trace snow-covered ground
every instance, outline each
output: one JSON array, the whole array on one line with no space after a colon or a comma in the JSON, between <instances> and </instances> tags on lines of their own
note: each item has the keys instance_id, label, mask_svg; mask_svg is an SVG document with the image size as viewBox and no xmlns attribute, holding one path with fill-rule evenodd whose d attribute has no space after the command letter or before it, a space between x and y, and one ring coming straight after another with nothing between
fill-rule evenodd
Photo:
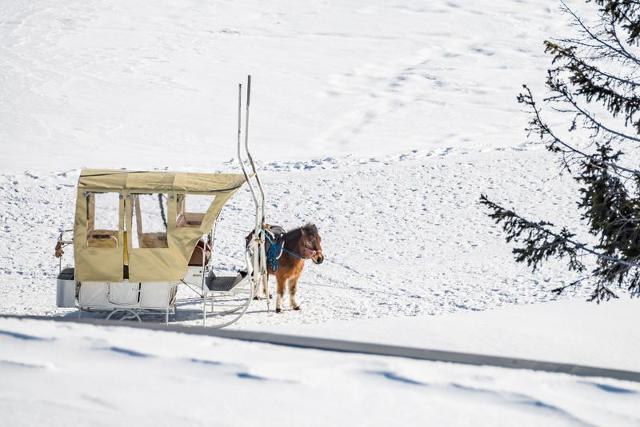
<instances>
[{"instance_id":1,"label":"snow-covered ground","mask_svg":"<svg viewBox=\"0 0 640 427\"><path fill-rule=\"evenodd\" d=\"M322 337L414 347L521 358L635 371L640 371L640 361L637 357L640 347L640 329L625 327L626 323L638 318L638 301L623 299L604 304L585 304L579 300L512 306L479 312L468 311L436 316L417 316L339 321L302 325L291 323L275 327L267 325L254 326L253 330L264 330L306 336Z\"/></svg>"},{"instance_id":2,"label":"snow-covered ground","mask_svg":"<svg viewBox=\"0 0 640 427\"><path fill-rule=\"evenodd\" d=\"M391 425L529 425L536 426L639 425L640 384L601 378L581 378L568 375L389 358L298 349L173 333L40 321L0 318L0 411L3 425L112 425L124 422L139 425ZM406 320L403 324L372 321L357 324L358 338L382 337L391 340L389 333L400 332L412 343L448 342L466 326L475 332L471 347L502 349L518 334L505 330L515 313L469 313L467 321L460 315L443 330L441 318L419 319L422 331ZM539 347L532 355L573 356L579 349L590 353L577 360L608 360L610 342L577 338L572 326L566 327L565 314L581 315L574 305L564 305L563 310L526 311L538 328L527 327L522 340L513 340L514 348ZM639 366L632 356L637 353L638 331L623 341L616 341L616 352L633 367ZM617 329L619 316L598 316L601 328ZM614 314L633 315L635 307L619 303ZM356 330L354 323L327 325L325 332L350 328ZM503 343L486 331L492 330L506 332ZM545 343L544 338L557 335L570 338ZM482 323L483 327L471 326L471 318ZM593 304L588 311L591 315L596 308Z\"/></svg>"},{"instance_id":3,"label":"snow-covered ground","mask_svg":"<svg viewBox=\"0 0 640 427\"><path fill-rule=\"evenodd\" d=\"M520 114L514 98L523 82L541 88L548 59L542 53L542 40L561 31L567 23L553 15L559 4L554 0L527 2L477 0L472 3L453 0L381 2L368 0L299 2L284 0L265 3L260 1L138 1L133 5L127 1L69 0L61 4L53 0L23 1L0 1L0 139L3 145L0 169L21 173L25 170L59 171L84 166L141 167L206 168L234 157L237 85L247 73L254 76L252 127L256 157L265 160L304 160L349 154L367 157L427 147L431 149L508 147L520 144L526 117Z\"/></svg>"},{"instance_id":4,"label":"snow-covered ground","mask_svg":"<svg viewBox=\"0 0 640 427\"><path fill-rule=\"evenodd\" d=\"M408 1L188 1L0 0L0 313L67 315L55 306L56 261L52 253L59 228L71 227L76 183L80 167L118 167L205 171L238 170L234 162L237 83L253 74L251 139L268 195L268 221L293 228L311 220L319 226L327 262L307 267L299 287L300 312L268 313L264 302L254 303L237 327L516 356L638 370L637 300L602 306L584 303L586 291L574 289L557 302L549 290L576 280L561 263L550 262L534 274L514 262L509 247L477 201L481 193L579 232L574 183L559 174L551 156L538 146L525 143L526 116L514 100L524 82L540 94L549 60L542 52L542 40L568 32L567 22L556 17L557 1L458 0ZM0 425L69 425L87 422L108 425L121 421L120 410L138 424L361 424L472 423L550 425L636 425L640 420L638 385L568 376L318 352L164 333L0 319ZM229 272L241 266L244 234L251 228L253 208L245 188L224 209L217 236L216 269Z\"/></svg>"},{"instance_id":5,"label":"snow-covered ground","mask_svg":"<svg viewBox=\"0 0 640 427\"><path fill-rule=\"evenodd\" d=\"M554 263L534 274L514 262L500 232L486 215L477 200L481 191L506 193L508 202L529 207L532 215L546 215L563 222L575 220L570 182L550 174L547 154L541 150L525 151L506 150L483 153L409 153L405 156L373 159L351 163L344 159L327 162L306 162L297 170L297 164L278 163L266 166L262 176L269 193L268 219L292 227L314 220L322 235L326 262L319 266L309 264L301 280L299 294L303 311L281 314L265 313L266 304L255 302L239 326L269 323L314 323L328 320L443 313L461 310L483 310L506 304L533 303L553 299L550 289L570 282L575 276L566 272L563 264ZM68 228L72 225L77 170L61 175L5 175L0 184L0 208L4 221L6 246L0 249L5 260L0 267L4 274L0 277L4 298L2 308L4 312L47 314L64 313L55 307L55 280L57 261L52 255L58 228L63 224ZM243 237L252 226L252 206L247 190L234 199L223 212L219 226L215 267L221 271L242 267ZM501 168L513 171L508 174L495 174ZM69 253L65 261L73 262Z\"/></svg>"},{"instance_id":6,"label":"snow-covered ground","mask_svg":"<svg viewBox=\"0 0 640 427\"><path fill-rule=\"evenodd\" d=\"M542 53L543 38L566 32L566 22L555 18L556 0L528 3L482 1L471 4L443 0L424 2L273 2L135 2L68 1L63 5L45 0L30 2L0 1L0 148L0 287L3 312L55 314L53 278L57 268L51 253L58 228L70 228L79 167L142 167L181 170L238 170L234 161L237 83L249 73L254 74L251 140L267 189L269 222L291 227L315 221L321 232L328 262L305 273L299 290L304 312L275 317L257 306L242 324L318 322L336 319L445 313L460 310L483 310L502 305L551 300L549 290L576 278L554 263L534 275L514 263L500 233L477 202L481 192L573 228L578 226L570 181L559 177L550 156L539 147L526 144L523 129L527 120L514 99L524 82L540 90L549 61ZM241 265L242 238L251 227L252 208L246 191L238 195L222 214L215 268L229 271Z\"/></svg>"}]
</instances>

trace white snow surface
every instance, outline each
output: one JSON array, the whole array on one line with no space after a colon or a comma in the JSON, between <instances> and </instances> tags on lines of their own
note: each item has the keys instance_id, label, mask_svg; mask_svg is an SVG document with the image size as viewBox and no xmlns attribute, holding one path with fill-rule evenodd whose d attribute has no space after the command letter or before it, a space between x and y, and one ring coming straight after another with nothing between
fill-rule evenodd
<instances>
[{"instance_id":1,"label":"white snow surface","mask_svg":"<svg viewBox=\"0 0 640 427\"><path fill-rule=\"evenodd\" d=\"M513 262L509 247L477 201L483 191L505 204L523 207L525 213L579 229L572 181L559 176L552 157L540 147L525 143L524 127L528 118L514 100L523 82L540 91L549 59L542 53L542 40L567 31L565 20L554 18L559 4L552 0L530 3L499 1L362 2L226 2L114 2L40 0L31 2L0 1L0 140L0 288L3 296L0 311L14 313L63 314L54 307L53 280L57 270L51 249L59 228L72 228L76 180L80 167L120 167L202 171L238 171L234 156L237 85L249 71L254 76L251 139L267 192L267 221L292 229L310 220L319 226L327 261L306 271L298 288L304 312L277 316L256 305L242 325L312 322L476 310L554 299L549 290L577 279L560 263L550 263L534 274ZM242 238L252 226L253 209L246 188L224 209L217 238L216 269L228 272L242 266Z\"/></svg>"},{"instance_id":2,"label":"white snow surface","mask_svg":"<svg viewBox=\"0 0 640 427\"><path fill-rule=\"evenodd\" d=\"M168 425L372 425L468 425L472 424L538 426L637 425L640 421L640 384L600 378L580 378L567 375L440 363L298 349L173 333L39 321L0 318L0 410L3 424L14 426L31 425L113 425L125 422L143 426ZM543 324L539 330L545 335L554 333ZM475 313L480 319L487 313ZM623 345L620 350L634 350Z\"/></svg>"},{"instance_id":3,"label":"white snow surface","mask_svg":"<svg viewBox=\"0 0 640 427\"><path fill-rule=\"evenodd\" d=\"M638 301L623 299L604 304L585 304L581 301L559 301L536 304L512 306L478 312L468 311L436 316L410 316L391 318L332 321L319 324L300 325L292 323L275 327L266 325L257 326L252 329L306 336L322 337L396 345L548 361L634 371L640 371L640 362L637 357L640 347L640 329L626 327L627 323L638 318Z\"/></svg>"},{"instance_id":4,"label":"white snow surface","mask_svg":"<svg viewBox=\"0 0 640 427\"><path fill-rule=\"evenodd\" d=\"M267 221L292 228L310 221L319 225L326 261L320 266L308 265L298 288L302 311L267 312L264 301L254 303L236 327L640 370L638 363L637 299L598 306L584 302L588 291L576 287L559 299L549 291L579 278L559 262L549 262L534 273L513 261L510 247L477 200L482 192L536 219L543 218L568 227L586 240L575 206L575 184L560 174L551 154L527 142L523 130L528 119L514 100L524 82L540 95L549 61L542 51L542 40L568 32L567 22L556 17L556 0L529 2L505 0L361 1L194 1L0 0L0 313L65 316L74 312L55 308L56 261L52 253L59 228L72 228L77 176L81 167L119 167L199 171L238 171L235 156L237 84L252 73L251 140L267 192ZM311 351L167 333L0 318L0 425L111 425L125 422L143 425L295 425L414 425L419 421L443 425L595 425L637 425L640 421L638 384L552 374ZM216 241L215 268L224 273L242 267L243 238L253 224L250 196L245 188L223 210ZM181 317L182 324L200 323L195 317Z\"/></svg>"},{"instance_id":5,"label":"white snow surface","mask_svg":"<svg viewBox=\"0 0 640 427\"><path fill-rule=\"evenodd\" d=\"M0 170L22 173L26 170L58 171L85 166L144 168L209 168L235 156L237 84L247 74L253 74L252 131L256 158L264 160L302 160L349 155L362 156L403 153L417 148L442 149L453 147L484 149L519 145L527 118L520 113L514 98L524 82L540 89L549 60L542 52L542 41L567 26L554 13L559 5L555 0L528 2L477 0L471 3L452 0L383 2L366 0L298 2L283 0L265 3L258 1L135 1L68 0L62 4L52 0L24 1L0 0L0 140L4 148L0 161Z\"/></svg>"},{"instance_id":6,"label":"white snow surface","mask_svg":"<svg viewBox=\"0 0 640 427\"><path fill-rule=\"evenodd\" d=\"M576 279L563 263L553 262L533 274L524 266L516 264L500 230L493 224L477 201L481 191L507 193L509 202L525 207L533 215L542 215L560 223L576 221L571 182L551 174L548 155L542 150L520 151L509 150L483 153L411 153L398 157L373 159L353 164L344 159L316 164L312 160L299 169L293 164L267 165L261 174L269 197L267 218L291 228L312 220L319 226L326 261L321 265L308 264L299 284L301 312L267 313L265 302L254 302L239 326L246 327L258 324L316 323L330 320L445 313L463 310L484 310L507 304L532 303L556 299L550 290ZM5 296L1 306L4 312L27 314L63 314L68 311L55 308L55 277L58 270L57 261L52 255L58 228L72 226L77 170L61 174L5 175L0 183L0 211L4 226L0 283ZM223 212L218 228L214 266L218 272L231 272L243 267L244 235L252 228L253 212L249 192L245 189L230 202ZM501 168L518 171L518 175L495 174ZM585 292L578 290L567 293L585 300ZM68 249L64 262L72 262L72 249Z\"/></svg>"}]
</instances>

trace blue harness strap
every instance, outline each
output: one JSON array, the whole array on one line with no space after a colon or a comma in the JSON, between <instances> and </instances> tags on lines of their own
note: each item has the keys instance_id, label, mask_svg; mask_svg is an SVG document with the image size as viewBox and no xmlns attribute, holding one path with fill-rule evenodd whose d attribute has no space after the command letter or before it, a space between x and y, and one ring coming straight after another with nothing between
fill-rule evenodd
<instances>
[{"instance_id":1,"label":"blue harness strap","mask_svg":"<svg viewBox=\"0 0 640 427\"><path fill-rule=\"evenodd\" d=\"M279 267L279 260L282 254L284 247L284 239L278 239L271 233L267 231L265 234L267 246L266 250L267 262L272 271L277 271Z\"/></svg>"}]
</instances>

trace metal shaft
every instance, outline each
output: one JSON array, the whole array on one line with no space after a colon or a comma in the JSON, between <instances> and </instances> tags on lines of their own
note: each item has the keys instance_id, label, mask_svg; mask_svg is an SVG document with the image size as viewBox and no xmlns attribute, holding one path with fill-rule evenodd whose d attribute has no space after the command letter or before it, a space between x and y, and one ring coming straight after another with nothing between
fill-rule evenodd
<instances>
[{"instance_id":1,"label":"metal shaft","mask_svg":"<svg viewBox=\"0 0 640 427\"><path fill-rule=\"evenodd\" d=\"M242 84L239 84L238 101L238 117L237 140L237 153L238 159L246 181L248 185L252 195L253 200L257 211L258 207L258 201L256 195L245 167L244 161L242 157L241 148L242 109Z\"/></svg>"},{"instance_id":2,"label":"metal shaft","mask_svg":"<svg viewBox=\"0 0 640 427\"><path fill-rule=\"evenodd\" d=\"M250 100L251 88L251 76L249 75L247 79L247 96L245 120L245 150L260 192L260 201L259 222L256 226L256 230L261 227L264 222L265 206L265 200L263 188L259 177L256 170L255 164L251 155L248 145L249 123Z\"/></svg>"}]
</instances>

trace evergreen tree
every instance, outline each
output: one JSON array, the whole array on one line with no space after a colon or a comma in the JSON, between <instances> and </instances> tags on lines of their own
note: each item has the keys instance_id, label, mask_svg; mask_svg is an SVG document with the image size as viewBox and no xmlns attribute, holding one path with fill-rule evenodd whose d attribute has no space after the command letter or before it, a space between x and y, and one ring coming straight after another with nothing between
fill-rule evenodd
<instances>
[{"instance_id":1,"label":"evergreen tree","mask_svg":"<svg viewBox=\"0 0 640 427\"><path fill-rule=\"evenodd\" d=\"M569 116L568 130L564 136L549 126L543 118L545 109L539 106L527 85L518 97L518 102L526 107L531 116L527 131L560 159L560 168L578 182L579 191L577 204L581 217L588 225L588 232L594 236L594 244L579 241L573 232L549 222L529 219L492 201L484 194L479 201L489 209L489 215L505 232L507 242L514 242L515 261L527 263L535 272L540 263L550 258L566 259L569 270L583 273L583 277L570 284L553 290L557 294L572 286L591 286L590 300L599 302L616 296L616 289L626 288L632 296L640 296L640 170L623 162L629 158L624 153L638 148L640 141L640 54L637 49L640 38L640 1L624 0L595 0L587 1L597 14L597 20L589 24L563 2L561 8L571 19L575 35L570 38L544 42L546 52L553 57L552 66L548 71L546 83L549 94L542 105ZM595 258L595 268L588 270L583 261L585 255ZM585 143L577 144L570 142L568 135L578 135ZM594 111L606 112L597 115Z\"/></svg>"}]
</instances>

